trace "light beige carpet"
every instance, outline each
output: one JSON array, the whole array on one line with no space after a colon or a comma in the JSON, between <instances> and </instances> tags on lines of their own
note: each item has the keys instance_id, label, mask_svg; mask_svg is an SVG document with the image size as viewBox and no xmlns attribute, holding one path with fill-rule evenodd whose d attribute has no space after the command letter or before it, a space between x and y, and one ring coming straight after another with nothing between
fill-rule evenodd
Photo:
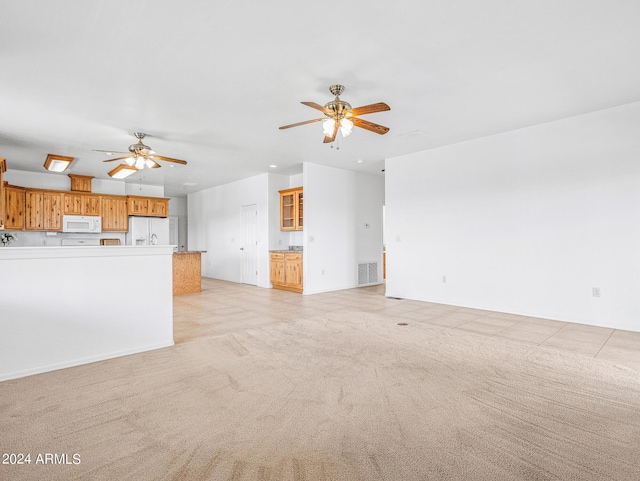
<instances>
[{"instance_id":1,"label":"light beige carpet","mask_svg":"<svg viewBox=\"0 0 640 481\"><path fill-rule=\"evenodd\" d=\"M0 433L2 453L31 453L31 465L0 465L0 480L305 480L363 481L386 480L640 480L640 373L605 361L422 324L397 325L397 319L362 313L333 314L184 343L171 348L0 383ZM37 455L47 453L79 455L80 464L34 464Z\"/></svg>"}]
</instances>

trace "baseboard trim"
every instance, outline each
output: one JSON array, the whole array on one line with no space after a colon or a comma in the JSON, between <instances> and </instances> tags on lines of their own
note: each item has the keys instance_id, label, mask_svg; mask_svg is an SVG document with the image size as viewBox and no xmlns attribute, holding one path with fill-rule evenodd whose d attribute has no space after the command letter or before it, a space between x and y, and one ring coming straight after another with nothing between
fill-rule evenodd
<instances>
[{"instance_id":1,"label":"baseboard trim","mask_svg":"<svg viewBox=\"0 0 640 481\"><path fill-rule=\"evenodd\" d=\"M0 382L58 370L106 360L163 348L173 346L175 341L171 340L170 342L166 342L149 345L137 348L114 352L96 356L92 356L34 368L7 373L0 373Z\"/></svg>"}]
</instances>

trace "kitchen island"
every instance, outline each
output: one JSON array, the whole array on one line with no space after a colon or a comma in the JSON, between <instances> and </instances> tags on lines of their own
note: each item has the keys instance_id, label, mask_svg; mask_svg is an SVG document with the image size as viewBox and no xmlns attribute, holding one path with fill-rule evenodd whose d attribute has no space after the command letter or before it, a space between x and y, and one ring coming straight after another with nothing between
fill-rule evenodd
<instances>
[{"instance_id":1,"label":"kitchen island","mask_svg":"<svg viewBox=\"0 0 640 481\"><path fill-rule=\"evenodd\" d=\"M174 253L173 258L173 295L201 292L201 251L179 251Z\"/></svg>"},{"instance_id":2,"label":"kitchen island","mask_svg":"<svg viewBox=\"0 0 640 481\"><path fill-rule=\"evenodd\" d=\"M3 280L0 292L0 381L169 346L173 345L172 246L50 246L46 247L0 247L0 271Z\"/></svg>"}]
</instances>

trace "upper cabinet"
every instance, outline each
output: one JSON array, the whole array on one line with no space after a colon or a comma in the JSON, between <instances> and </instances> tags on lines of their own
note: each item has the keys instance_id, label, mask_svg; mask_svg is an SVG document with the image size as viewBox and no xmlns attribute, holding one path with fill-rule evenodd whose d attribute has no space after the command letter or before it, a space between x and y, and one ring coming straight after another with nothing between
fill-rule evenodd
<instances>
[{"instance_id":1,"label":"upper cabinet","mask_svg":"<svg viewBox=\"0 0 640 481\"><path fill-rule=\"evenodd\" d=\"M102 203L101 207L102 219L102 232L128 232L128 226L127 199L125 196L109 195L102 195L101 198Z\"/></svg>"},{"instance_id":2,"label":"upper cabinet","mask_svg":"<svg viewBox=\"0 0 640 481\"><path fill-rule=\"evenodd\" d=\"M300 187L280 191L280 229L284 231L290 231L303 230L303 188Z\"/></svg>"},{"instance_id":3,"label":"upper cabinet","mask_svg":"<svg viewBox=\"0 0 640 481\"><path fill-rule=\"evenodd\" d=\"M93 176L88 176L73 174L67 174L71 180L71 191L78 192L92 192L92 182Z\"/></svg>"},{"instance_id":4,"label":"upper cabinet","mask_svg":"<svg viewBox=\"0 0 640 481\"><path fill-rule=\"evenodd\" d=\"M8 230L23 230L25 225L25 188L19 187L4 184L5 195L4 202L5 209L4 216L4 227Z\"/></svg>"},{"instance_id":5,"label":"upper cabinet","mask_svg":"<svg viewBox=\"0 0 640 481\"><path fill-rule=\"evenodd\" d=\"M0 230L4 229L5 215L5 199L4 186L3 175L6 170L6 159L0 157Z\"/></svg>"},{"instance_id":6,"label":"upper cabinet","mask_svg":"<svg viewBox=\"0 0 640 481\"><path fill-rule=\"evenodd\" d=\"M169 199L167 198L146 197L138 196L127 196L128 212L128 216L141 216L164 217L168 217L168 205Z\"/></svg>"},{"instance_id":7,"label":"upper cabinet","mask_svg":"<svg viewBox=\"0 0 640 481\"><path fill-rule=\"evenodd\" d=\"M63 211L64 215L74 215L97 216L101 215L101 203L100 196L96 194L91 194L71 192L64 192L64 207Z\"/></svg>"},{"instance_id":8,"label":"upper cabinet","mask_svg":"<svg viewBox=\"0 0 640 481\"><path fill-rule=\"evenodd\" d=\"M61 231L62 227L63 193L58 192L35 190L25 190L25 222L24 229L29 230Z\"/></svg>"}]
</instances>

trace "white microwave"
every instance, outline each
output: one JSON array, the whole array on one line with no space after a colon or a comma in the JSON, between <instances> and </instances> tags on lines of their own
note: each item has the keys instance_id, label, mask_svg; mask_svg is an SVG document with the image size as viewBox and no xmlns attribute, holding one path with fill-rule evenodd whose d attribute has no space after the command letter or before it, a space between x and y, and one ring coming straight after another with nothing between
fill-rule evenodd
<instances>
[{"instance_id":1,"label":"white microwave","mask_svg":"<svg viewBox=\"0 0 640 481\"><path fill-rule=\"evenodd\" d=\"M63 215L62 222L62 232L79 233L99 233L102 231L101 226L101 216L85 216Z\"/></svg>"}]
</instances>

